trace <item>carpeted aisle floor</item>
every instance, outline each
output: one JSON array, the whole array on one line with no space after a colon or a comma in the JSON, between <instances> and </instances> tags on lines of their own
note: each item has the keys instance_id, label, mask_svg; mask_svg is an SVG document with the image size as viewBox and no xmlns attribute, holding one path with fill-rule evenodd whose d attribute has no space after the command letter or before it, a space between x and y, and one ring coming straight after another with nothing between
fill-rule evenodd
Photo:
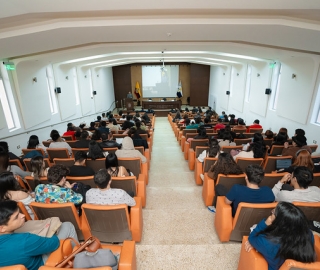
<instances>
[{"instance_id":1,"label":"carpeted aisle floor","mask_svg":"<svg viewBox=\"0 0 320 270\"><path fill-rule=\"evenodd\" d=\"M208 211L204 205L201 197L202 187L195 185L193 172L190 171L169 123L167 117L157 117L156 119L151 166L149 173L149 184L147 188L147 204L143 212L144 225L142 242L136 244L137 254L137 264L139 270L165 269L203 269L218 270L237 269L241 243L230 242L221 244L214 230L214 214Z\"/></svg>"}]
</instances>

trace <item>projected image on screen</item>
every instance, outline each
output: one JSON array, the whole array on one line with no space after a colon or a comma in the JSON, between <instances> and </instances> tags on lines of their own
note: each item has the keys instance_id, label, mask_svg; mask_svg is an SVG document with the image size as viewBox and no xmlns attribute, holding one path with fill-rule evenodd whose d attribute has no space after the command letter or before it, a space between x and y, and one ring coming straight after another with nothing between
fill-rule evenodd
<instances>
[{"instance_id":1,"label":"projected image on screen","mask_svg":"<svg viewBox=\"0 0 320 270\"><path fill-rule=\"evenodd\" d=\"M164 67L162 66L142 66L142 94L144 98L151 98L156 97L160 98L167 97L176 97L178 87L179 73L179 66L169 65Z\"/></svg>"}]
</instances>

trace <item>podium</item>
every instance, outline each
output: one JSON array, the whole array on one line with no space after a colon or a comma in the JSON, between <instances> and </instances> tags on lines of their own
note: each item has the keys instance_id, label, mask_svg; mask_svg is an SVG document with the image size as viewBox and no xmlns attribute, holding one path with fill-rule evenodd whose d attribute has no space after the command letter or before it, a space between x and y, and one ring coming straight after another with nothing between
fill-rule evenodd
<instances>
[{"instance_id":1,"label":"podium","mask_svg":"<svg viewBox=\"0 0 320 270\"><path fill-rule=\"evenodd\" d=\"M134 111L134 103L132 98L126 98L125 101L125 106L127 111Z\"/></svg>"}]
</instances>

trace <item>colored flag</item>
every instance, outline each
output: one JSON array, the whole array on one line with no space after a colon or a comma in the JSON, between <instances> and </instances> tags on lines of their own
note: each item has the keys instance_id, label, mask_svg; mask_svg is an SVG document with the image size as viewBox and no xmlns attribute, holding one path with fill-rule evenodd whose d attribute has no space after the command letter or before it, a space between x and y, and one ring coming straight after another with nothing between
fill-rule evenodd
<instances>
[{"instance_id":1,"label":"colored flag","mask_svg":"<svg viewBox=\"0 0 320 270\"><path fill-rule=\"evenodd\" d=\"M135 92L134 92L138 100L142 95L141 94L141 92L139 82L136 82L135 88Z\"/></svg>"},{"instance_id":2,"label":"colored flag","mask_svg":"<svg viewBox=\"0 0 320 270\"><path fill-rule=\"evenodd\" d=\"M183 97L182 88L181 80L180 79L178 86L177 97L179 98Z\"/></svg>"}]
</instances>

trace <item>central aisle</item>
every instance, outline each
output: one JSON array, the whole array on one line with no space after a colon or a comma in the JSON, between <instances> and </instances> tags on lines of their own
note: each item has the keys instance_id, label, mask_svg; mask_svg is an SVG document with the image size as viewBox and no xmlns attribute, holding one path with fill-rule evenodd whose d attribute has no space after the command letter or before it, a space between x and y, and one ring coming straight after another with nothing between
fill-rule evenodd
<instances>
[{"instance_id":1,"label":"central aisle","mask_svg":"<svg viewBox=\"0 0 320 270\"><path fill-rule=\"evenodd\" d=\"M144 225L142 242L136 245L137 251L137 264L139 270L169 269L237 269L241 244L233 242L221 244L215 232L213 223L214 219L214 214L207 210L203 203L201 195L202 187L195 185L193 172L190 171L169 123L167 117L157 117L156 120L151 163L151 168L149 172L149 183L147 187L147 204L143 212Z\"/></svg>"}]
</instances>

